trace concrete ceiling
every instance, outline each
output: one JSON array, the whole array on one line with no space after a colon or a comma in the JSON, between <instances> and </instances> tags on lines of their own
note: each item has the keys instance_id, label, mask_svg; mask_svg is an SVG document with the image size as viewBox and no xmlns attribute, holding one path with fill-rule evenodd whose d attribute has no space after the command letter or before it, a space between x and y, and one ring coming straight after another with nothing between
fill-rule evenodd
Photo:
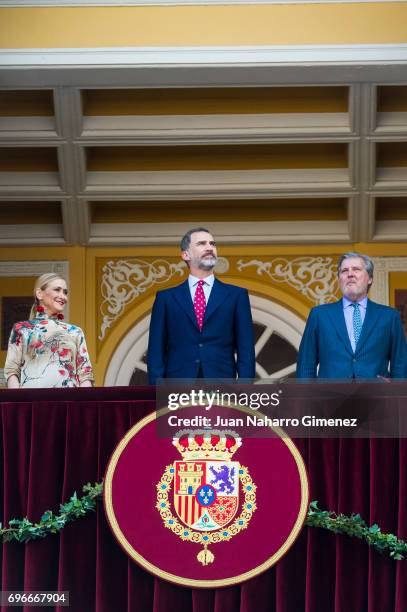
<instances>
[{"instance_id":1,"label":"concrete ceiling","mask_svg":"<svg viewBox=\"0 0 407 612\"><path fill-rule=\"evenodd\" d=\"M208 225L222 242L297 243L406 241L407 235L407 83L405 63L370 62L355 64L325 64L210 66L197 65L139 66L79 66L0 65L0 245L42 244L125 245L176 243L183 230L196 223Z\"/></svg>"}]
</instances>

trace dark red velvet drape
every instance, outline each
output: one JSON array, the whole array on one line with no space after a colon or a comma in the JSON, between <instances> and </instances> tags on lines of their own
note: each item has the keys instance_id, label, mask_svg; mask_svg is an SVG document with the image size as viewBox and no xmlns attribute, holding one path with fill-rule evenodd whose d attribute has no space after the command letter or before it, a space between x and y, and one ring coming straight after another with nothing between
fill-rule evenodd
<instances>
[{"instance_id":1,"label":"dark red velvet drape","mask_svg":"<svg viewBox=\"0 0 407 612\"><path fill-rule=\"evenodd\" d=\"M61 590L70 591L70 612L125 612L129 611L174 612L303 612L405 612L407 608L407 561L396 562L369 549L363 542L307 527L283 560L266 573L240 586L215 590L196 590L184 589L154 578L128 559L116 542L106 522L102 504L98 504L97 512L68 525L60 535L22 545L14 543L3 544L1 553L2 590ZM2 392L0 396L2 445L0 473L2 492L2 521L24 516L37 521L45 509L57 510L60 502L68 499L75 489L79 494L83 484L100 480L116 443L134 423L154 409L154 390L146 388L51 390ZM384 529L407 539L407 440L314 440L296 442L308 466L312 499L319 499L320 507L348 513L358 512L370 523L376 522Z\"/></svg>"}]
</instances>

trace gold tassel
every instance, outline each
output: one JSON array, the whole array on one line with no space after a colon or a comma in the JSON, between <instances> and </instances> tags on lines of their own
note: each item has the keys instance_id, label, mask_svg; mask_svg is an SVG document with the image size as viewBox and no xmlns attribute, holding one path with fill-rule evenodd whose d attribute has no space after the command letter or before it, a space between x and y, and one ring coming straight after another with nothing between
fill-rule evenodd
<instances>
[{"instance_id":1,"label":"gold tassel","mask_svg":"<svg viewBox=\"0 0 407 612\"><path fill-rule=\"evenodd\" d=\"M213 553L207 549L208 544L204 544L204 550L202 550L198 553L197 558L200 563L204 566L205 566L213 562L215 557Z\"/></svg>"}]
</instances>

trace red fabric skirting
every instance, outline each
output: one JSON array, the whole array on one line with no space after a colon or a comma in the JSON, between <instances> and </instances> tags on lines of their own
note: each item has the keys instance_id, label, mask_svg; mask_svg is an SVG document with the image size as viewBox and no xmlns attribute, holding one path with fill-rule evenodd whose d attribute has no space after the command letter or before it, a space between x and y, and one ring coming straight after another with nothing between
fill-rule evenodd
<instances>
[{"instance_id":1,"label":"red fabric skirting","mask_svg":"<svg viewBox=\"0 0 407 612\"><path fill-rule=\"evenodd\" d=\"M22 545L11 542L2 546L2 590L70 590L70 612L123 612L128 611L175 612L273 612L405 612L407 608L407 561L396 562L369 549L364 542L307 527L282 561L264 574L240 586L214 590L196 590L184 589L154 578L128 559L116 542L108 526L101 502L96 512L68 525L60 535ZM0 395L2 445L0 459L1 513L3 522L24 516L37 521L45 509L58 510L59 503L68 499L76 489L79 495L83 484L101 480L112 451L125 432L142 417L154 410L155 396L152 388L118 388L110 389L53 390L4 392ZM315 440L297 442L309 470L311 499L319 499L320 507L346 513L357 512L370 523L378 523L382 529L407 539L407 445L405 440Z\"/></svg>"}]
</instances>

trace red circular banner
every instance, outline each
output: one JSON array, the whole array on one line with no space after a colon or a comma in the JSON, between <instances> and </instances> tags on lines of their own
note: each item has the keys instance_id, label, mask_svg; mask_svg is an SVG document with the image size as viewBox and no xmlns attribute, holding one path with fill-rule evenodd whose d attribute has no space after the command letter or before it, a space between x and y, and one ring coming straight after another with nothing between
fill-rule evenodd
<instances>
[{"instance_id":1,"label":"red circular banner","mask_svg":"<svg viewBox=\"0 0 407 612\"><path fill-rule=\"evenodd\" d=\"M308 483L304 463L294 443L277 429L266 437L243 438L231 430L192 430L174 431L174 439L157 437L156 416L155 412L137 423L122 439L112 456L106 474L104 489L105 510L111 527L117 539L128 555L147 570L162 578L181 585L197 587L216 587L230 585L249 579L272 566L287 552L301 530L308 509Z\"/></svg>"}]
</instances>

